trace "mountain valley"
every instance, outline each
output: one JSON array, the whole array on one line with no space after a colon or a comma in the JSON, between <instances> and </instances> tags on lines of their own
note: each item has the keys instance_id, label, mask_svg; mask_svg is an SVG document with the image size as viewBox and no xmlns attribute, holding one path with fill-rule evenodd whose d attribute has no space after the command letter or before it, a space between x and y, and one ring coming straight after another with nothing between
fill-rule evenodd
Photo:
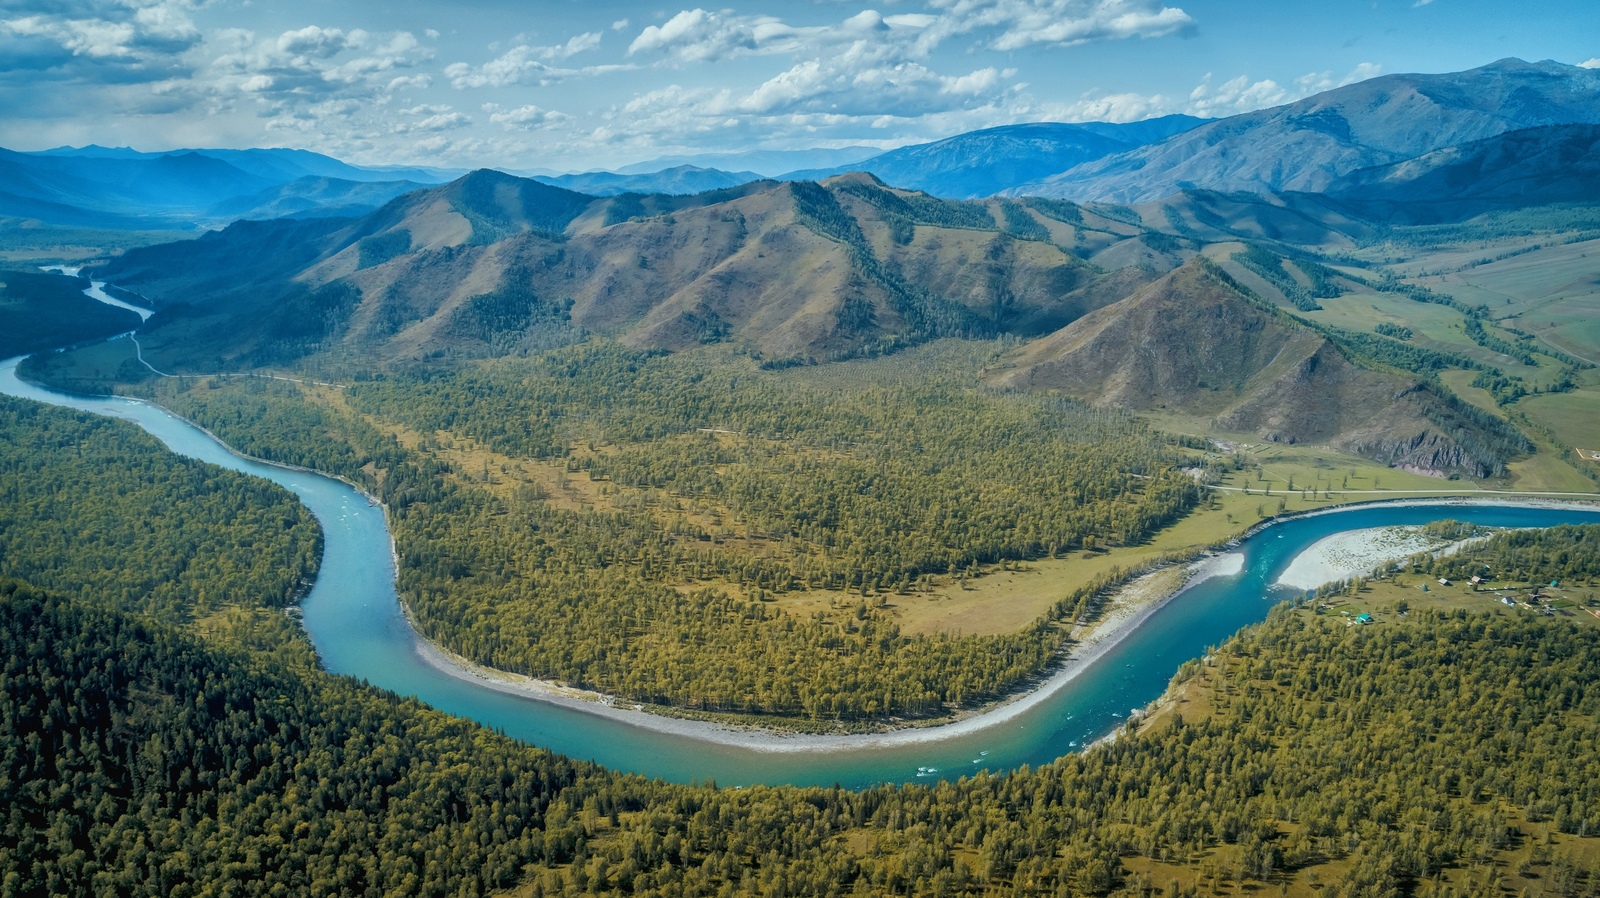
<instances>
[{"instance_id":1,"label":"mountain valley","mask_svg":"<svg viewBox=\"0 0 1600 898\"><path fill-rule=\"evenodd\" d=\"M1557 513L1591 521L1600 487L1600 68L1508 59L1460 73L1385 75L1236 116L1002 125L874 154L862 146L666 157L664 163L572 174L354 166L304 150L0 150L0 354L19 389L150 402L251 461L339 479L372 519L403 655L427 656L457 692L556 696L582 713L666 721L628 732L646 771L660 731L706 749L706 770L742 735L797 754L822 738L868 757L882 738L993 732L996 747L856 790L805 779L664 782L532 746L488 719L330 671L301 611L340 523L265 480L175 455L108 406L95 415L0 396L0 894L733 895L1505 896L1599 894L1600 525L1551 526ZM1294 525L1323 522L1313 547L1348 537L1331 512L1369 501L1373 511L1428 515L1371 540L1434 535L1437 553L1377 555L1309 591L1280 578ZM1092 712L1115 724L995 766L1032 693L1059 674L1087 691L1148 665L1172 684ZM1243 572L1230 602L1254 609L1249 628L1174 615L1187 591ZM1151 624L1193 632L1194 651L1116 655L1119 640ZM1480 504L1540 511L1552 519L1476 522ZM150 316L92 300L91 283Z\"/></svg>"}]
</instances>

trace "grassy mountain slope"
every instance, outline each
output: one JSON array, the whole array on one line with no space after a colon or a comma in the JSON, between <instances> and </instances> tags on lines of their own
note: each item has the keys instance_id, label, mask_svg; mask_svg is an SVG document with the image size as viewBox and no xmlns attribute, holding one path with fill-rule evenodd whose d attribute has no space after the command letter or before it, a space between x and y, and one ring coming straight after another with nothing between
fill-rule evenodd
<instances>
[{"instance_id":1,"label":"grassy mountain slope","mask_svg":"<svg viewBox=\"0 0 1600 898\"><path fill-rule=\"evenodd\" d=\"M1478 477L1499 470L1506 456L1490 448L1504 435L1494 425L1482 422L1432 385L1400 374L1361 367L1324 335L1247 297L1229 277L1197 260L1130 297L1092 313L1018 352L1011 368L995 375L996 383L1007 387L1063 390L1105 407L1163 411L1210 420L1219 431L1254 433L1268 441L1324 443L1401 468L1431 472L1463 471Z\"/></svg>"},{"instance_id":2,"label":"grassy mountain slope","mask_svg":"<svg viewBox=\"0 0 1600 898\"><path fill-rule=\"evenodd\" d=\"M1111 253L1143 230L1067 204L959 203L887 188L867 175L842 176L824 184L760 182L688 197L622 195L604 200L485 170L442 187L409 193L357 221L242 223L193 244L133 251L101 268L102 276L141 293L169 313L146 330L155 356L181 366L209 359L260 364L274 361L263 348L275 340L288 346L275 361L335 348L375 363L440 353L495 354L589 330L641 348L679 349L723 341L773 359L813 360L849 356L951 335L1044 334L1115 297L1089 287L1106 273L1085 260ZM1169 269L1179 257L1143 246L1123 262Z\"/></svg>"},{"instance_id":3,"label":"grassy mountain slope","mask_svg":"<svg viewBox=\"0 0 1600 898\"><path fill-rule=\"evenodd\" d=\"M1435 75L1409 74L1384 76L1328 91L1294 103L1215 121L1158 143L1083 164L1017 189L1014 193L1122 202L1149 202L1191 187L1223 191L1321 191L1339 176L1358 169L1387 164L1513 130L1553 124L1600 121L1600 72L1548 61L1535 63L1509 59L1464 72Z\"/></svg>"}]
</instances>

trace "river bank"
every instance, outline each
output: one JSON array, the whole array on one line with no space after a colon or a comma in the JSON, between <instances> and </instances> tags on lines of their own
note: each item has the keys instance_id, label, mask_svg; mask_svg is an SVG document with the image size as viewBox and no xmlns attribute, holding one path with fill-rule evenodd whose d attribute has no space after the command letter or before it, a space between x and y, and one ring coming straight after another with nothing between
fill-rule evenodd
<instances>
[{"instance_id":1,"label":"river bank","mask_svg":"<svg viewBox=\"0 0 1600 898\"><path fill-rule=\"evenodd\" d=\"M1068 658L1035 688L985 708L971 711L947 723L869 733L831 734L798 734L769 729L745 728L709 721L665 716L595 693L484 667L447 651L417 634L413 648L420 660L442 673L495 691L605 717L631 727L759 752L838 752L936 742L974 733L1012 721L1069 685L1161 608L1191 588L1213 578L1235 575L1243 568L1244 556L1238 552L1209 556L1173 569L1170 565L1142 575L1117 589L1098 624L1071 648Z\"/></svg>"}]
</instances>

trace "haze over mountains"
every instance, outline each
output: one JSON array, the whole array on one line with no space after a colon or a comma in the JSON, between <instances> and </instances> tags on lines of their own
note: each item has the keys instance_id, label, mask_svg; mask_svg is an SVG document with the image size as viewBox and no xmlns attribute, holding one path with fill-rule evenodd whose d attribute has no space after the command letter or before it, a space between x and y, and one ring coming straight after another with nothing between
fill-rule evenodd
<instances>
[{"instance_id":1,"label":"haze over mountains","mask_svg":"<svg viewBox=\"0 0 1600 898\"><path fill-rule=\"evenodd\" d=\"M1600 71L1550 62L1530 63L1509 59L1464 72L1435 75L1389 75L1342 87L1290 104L1212 121L1176 115L1134 123L1033 123L986 129L864 157L865 148L673 157L615 172L534 176L547 183L598 197L628 193L689 195L763 180L818 180L851 171L866 171L892 186L949 198L1032 195L1120 203L1151 203L1186 191L1321 192L1344 199L1377 189L1373 178L1348 180L1356 172L1529 128L1600 123ZM57 225L103 227L211 227L239 218L361 215L405 192L463 174L437 169L362 168L302 150L185 150L161 154L92 146L30 153L0 152L0 216ZM784 170L786 162L847 160L827 167ZM1393 193L1416 176L1397 173L1382 188ZM1495 189L1513 191L1514 177ZM1569 144L1583 135L1561 135ZM1426 166L1448 164L1440 156Z\"/></svg>"},{"instance_id":2,"label":"haze over mountains","mask_svg":"<svg viewBox=\"0 0 1600 898\"><path fill-rule=\"evenodd\" d=\"M189 228L197 224L219 224L239 218L270 217L321 210L327 214L360 214L418 186L449 180L451 176L424 169L366 169L309 151L284 149L215 150L179 150L167 153L144 153L125 148L88 147L56 149L24 154L0 149L0 218L36 220L49 224L86 227L143 228Z\"/></svg>"}]
</instances>

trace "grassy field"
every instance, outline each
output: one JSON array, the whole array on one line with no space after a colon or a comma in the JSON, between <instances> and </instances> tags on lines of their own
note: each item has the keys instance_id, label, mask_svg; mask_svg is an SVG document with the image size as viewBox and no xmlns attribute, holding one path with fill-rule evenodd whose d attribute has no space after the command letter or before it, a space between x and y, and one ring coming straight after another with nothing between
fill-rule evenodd
<instances>
[{"instance_id":1,"label":"grassy field","mask_svg":"<svg viewBox=\"0 0 1600 898\"><path fill-rule=\"evenodd\" d=\"M81 228L62 228L24 224L11 221L0 224L0 262L40 265L57 264L76 264L119 254L127 249L186 239L196 236L193 232L164 230L158 231L128 231Z\"/></svg>"},{"instance_id":2,"label":"grassy field","mask_svg":"<svg viewBox=\"0 0 1600 898\"><path fill-rule=\"evenodd\" d=\"M1589 387L1562 394L1548 394L1524 398L1516 406L1531 418L1550 428L1561 441L1572 447L1600 451L1600 388Z\"/></svg>"},{"instance_id":3,"label":"grassy field","mask_svg":"<svg viewBox=\"0 0 1600 898\"><path fill-rule=\"evenodd\" d=\"M1470 494L1479 489L1472 481L1450 481L1395 470L1358 458L1313 447L1253 444L1239 447L1248 461L1246 469L1225 476L1209 502L1141 545L986 568L978 578L963 581L939 577L929 592L889 597L888 606L904 631L916 633L947 632L976 635L1014 632L1036 620L1059 600L1116 569L1130 572L1172 557L1189 555L1228 541L1281 511L1294 512L1383 499ZM861 599L852 593L814 590L781 594L776 601L790 613L808 617L814 614L830 615L852 607ZM1574 490L1592 490L1594 485L1577 477Z\"/></svg>"}]
</instances>

